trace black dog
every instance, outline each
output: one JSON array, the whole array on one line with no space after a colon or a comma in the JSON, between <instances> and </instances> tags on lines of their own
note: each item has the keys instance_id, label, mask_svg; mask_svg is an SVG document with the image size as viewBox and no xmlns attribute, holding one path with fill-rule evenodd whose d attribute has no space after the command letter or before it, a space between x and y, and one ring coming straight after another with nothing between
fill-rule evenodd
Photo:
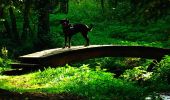
<instances>
[{"instance_id":1,"label":"black dog","mask_svg":"<svg viewBox=\"0 0 170 100\"><path fill-rule=\"evenodd\" d=\"M89 44L89 40L88 35L87 35L90 30L91 32L91 30L93 26L92 24L88 27L87 25L83 24L73 24L73 25L69 23L69 20L60 20L60 22L62 26L63 32L65 36L65 44L64 48L67 47L67 41L68 43L68 47L70 48L71 41L71 37L75 34L80 32L85 39L86 41L85 47L86 46L90 45Z\"/></svg>"}]
</instances>

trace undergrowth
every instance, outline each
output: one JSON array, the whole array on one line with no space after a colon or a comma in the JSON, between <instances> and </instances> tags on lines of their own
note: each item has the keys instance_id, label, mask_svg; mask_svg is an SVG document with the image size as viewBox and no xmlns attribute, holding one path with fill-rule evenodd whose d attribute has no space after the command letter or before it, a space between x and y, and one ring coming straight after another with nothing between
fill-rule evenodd
<instances>
[{"instance_id":1,"label":"undergrowth","mask_svg":"<svg viewBox=\"0 0 170 100\"><path fill-rule=\"evenodd\" d=\"M168 66L170 65L169 60L169 56L167 56L159 63L158 63L153 72L147 72L147 65L139 66L137 66L131 69L126 70L120 77L115 78L115 74L107 71L101 67L102 63L97 65L96 68L89 68L92 66L87 65L83 65L79 67L74 67L67 65L63 67L54 68L50 68L50 67L43 70L40 70L36 72L24 75L18 76L0 76L0 88L5 89L12 91L19 92L29 92L54 93L58 93L56 94L65 93L73 94L77 95L82 96L88 99L97 100L142 100L147 97L150 96L154 96L154 97L159 94L157 93L167 92L170 90L169 79L169 68ZM129 59L126 63L131 63ZM132 58L127 58L130 59ZM139 59L134 59L137 60Z\"/></svg>"},{"instance_id":2,"label":"undergrowth","mask_svg":"<svg viewBox=\"0 0 170 100\"><path fill-rule=\"evenodd\" d=\"M69 93L78 95L83 96L89 99L96 100L122 100L126 99L127 100L138 99L143 99L147 94L146 89L144 88L140 88L139 86L135 86L133 83L114 78L114 75L111 73L105 72L101 69L98 69L94 70L90 69L88 65L84 65L79 68L73 67L66 65L65 67L57 68L48 68L44 71L41 71L34 73L26 75L19 76L5 77L1 77L0 83L6 83L2 85L1 84L0 88L4 88L8 89L12 91L25 92L35 92L56 93Z\"/></svg>"}]
</instances>

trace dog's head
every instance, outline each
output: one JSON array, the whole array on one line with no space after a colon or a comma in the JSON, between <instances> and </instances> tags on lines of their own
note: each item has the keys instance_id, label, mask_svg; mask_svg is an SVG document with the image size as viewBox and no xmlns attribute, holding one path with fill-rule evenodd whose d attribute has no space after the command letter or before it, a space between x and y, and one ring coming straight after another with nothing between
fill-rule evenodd
<instances>
[{"instance_id":1,"label":"dog's head","mask_svg":"<svg viewBox=\"0 0 170 100\"><path fill-rule=\"evenodd\" d=\"M69 20L65 19L64 20L60 20L60 24L64 27L70 27Z\"/></svg>"}]
</instances>

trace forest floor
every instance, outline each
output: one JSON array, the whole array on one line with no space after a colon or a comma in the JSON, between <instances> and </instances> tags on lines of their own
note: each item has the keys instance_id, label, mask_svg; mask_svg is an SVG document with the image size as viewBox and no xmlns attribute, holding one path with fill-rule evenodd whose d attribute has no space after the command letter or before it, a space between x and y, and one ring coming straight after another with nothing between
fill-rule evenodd
<instances>
[{"instance_id":1,"label":"forest floor","mask_svg":"<svg viewBox=\"0 0 170 100\"><path fill-rule=\"evenodd\" d=\"M1 89L0 90L0 100L85 100L85 97L78 96L66 93L60 94L55 94L39 93L31 93L27 92L23 93L13 92Z\"/></svg>"}]
</instances>

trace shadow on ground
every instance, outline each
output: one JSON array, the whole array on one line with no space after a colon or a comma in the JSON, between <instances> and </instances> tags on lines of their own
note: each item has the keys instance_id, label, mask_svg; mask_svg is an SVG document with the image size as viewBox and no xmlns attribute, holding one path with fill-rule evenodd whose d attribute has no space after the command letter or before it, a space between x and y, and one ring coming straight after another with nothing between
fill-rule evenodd
<instances>
[{"instance_id":1,"label":"shadow on ground","mask_svg":"<svg viewBox=\"0 0 170 100\"><path fill-rule=\"evenodd\" d=\"M85 98L83 97L70 94L66 93L59 94L55 94L41 93L33 93L27 92L23 93L13 92L6 90L0 89L0 100L85 100Z\"/></svg>"}]
</instances>

